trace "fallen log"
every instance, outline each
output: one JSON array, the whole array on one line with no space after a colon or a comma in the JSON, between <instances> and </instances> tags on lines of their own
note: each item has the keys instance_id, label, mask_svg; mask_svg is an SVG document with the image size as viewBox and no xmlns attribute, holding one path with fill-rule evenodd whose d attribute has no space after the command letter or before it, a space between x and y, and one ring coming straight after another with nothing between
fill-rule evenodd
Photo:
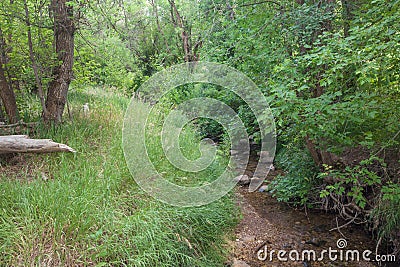
<instances>
[{"instance_id":1,"label":"fallen log","mask_svg":"<svg viewBox=\"0 0 400 267\"><path fill-rule=\"evenodd\" d=\"M25 135L9 135L7 136L0 136L0 154L21 153L38 153L61 152L71 152L75 153L76 151L70 147L64 144L56 143L49 139L31 139Z\"/></svg>"}]
</instances>

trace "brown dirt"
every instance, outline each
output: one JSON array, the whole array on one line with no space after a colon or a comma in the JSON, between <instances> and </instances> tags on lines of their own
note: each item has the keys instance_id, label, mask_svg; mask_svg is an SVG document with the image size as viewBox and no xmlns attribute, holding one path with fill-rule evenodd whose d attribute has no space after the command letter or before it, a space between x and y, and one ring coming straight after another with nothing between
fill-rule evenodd
<instances>
[{"instance_id":1,"label":"brown dirt","mask_svg":"<svg viewBox=\"0 0 400 267\"><path fill-rule=\"evenodd\" d=\"M0 155L0 179L5 180L25 182L29 183L33 181L38 178L38 176L45 180L53 178L49 171L46 165L42 155L22 154L8 154L6 155Z\"/></svg>"},{"instance_id":2,"label":"brown dirt","mask_svg":"<svg viewBox=\"0 0 400 267\"><path fill-rule=\"evenodd\" d=\"M370 234L360 225L348 224L334 214L323 211L298 209L279 202L267 192L248 192L247 187L237 187L236 193L238 205L242 213L242 219L235 231L236 238L232 245L232 259L229 265L233 267L284 266L301 266L305 267L328 266L338 266L361 267L379 266L376 262L362 261L362 253L366 250L373 251L369 258L374 259L375 255L376 244ZM277 250L285 250L287 259L290 251L295 250L301 253L306 250L315 250L317 259L321 254L321 250L330 250L342 250L344 254L349 250L357 250L360 254L360 261L331 260L326 253L322 261L310 261L306 260L292 261L278 261ZM258 156L251 154L245 173L251 178L258 161ZM266 246L268 258L264 260L258 259L257 254L260 249L265 251ZM337 243L339 239L344 239L348 242L344 248L338 249ZM268 176L269 180L273 179L280 171L272 171ZM398 266L399 263L387 263L380 266L393 267ZM269 261L269 257L272 250L276 251ZM340 258L340 253L334 254ZM266 253L260 253L261 258ZM385 252L379 251L382 256Z\"/></svg>"},{"instance_id":3,"label":"brown dirt","mask_svg":"<svg viewBox=\"0 0 400 267\"><path fill-rule=\"evenodd\" d=\"M246 188L237 188L238 204L242 210L243 217L236 229L236 239L233 245L233 262L231 266L250 266L254 267L261 266L361 266L365 267L374 266L372 263L363 261L358 262L354 261L330 261L327 255L323 261L278 261L276 252L273 256L272 262L268 258L264 261L257 258L257 252L267 246L268 256L271 250L284 250L288 252L295 249L301 253L304 250L315 250L317 257L322 250L331 248L337 249L337 240L341 238L346 238L348 245L342 249L343 251L356 249L360 251L367 250L375 251L375 246L368 235L362 228L354 226L348 226L341 229L342 234L336 230L329 231L337 226L336 218L334 215L316 211L309 211L307 215L304 210L297 210L278 202L268 194L263 192L259 192L249 193ZM338 224L341 225L345 223L339 220Z\"/></svg>"}]
</instances>

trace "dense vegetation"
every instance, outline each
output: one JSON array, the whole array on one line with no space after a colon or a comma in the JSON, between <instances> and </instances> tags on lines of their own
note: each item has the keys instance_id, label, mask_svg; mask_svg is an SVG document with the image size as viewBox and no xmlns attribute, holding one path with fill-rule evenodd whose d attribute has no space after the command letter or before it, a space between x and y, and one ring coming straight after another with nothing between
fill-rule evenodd
<instances>
[{"instance_id":1,"label":"dense vegetation","mask_svg":"<svg viewBox=\"0 0 400 267\"><path fill-rule=\"evenodd\" d=\"M67 32L74 36L74 56L73 77L61 76L67 83L73 78L69 98L72 103L75 95L84 93L92 86L109 88L128 97L135 93L142 83L159 70L177 63L202 60L224 63L245 73L258 85L270 103L276 119L278 146L276 164L286 172L271 183L271 190L278 199L293 204L336 211L346 219L366 223L378 241L391 243L396 253L400 252L400 148L400 1L329 0L263 1L226 0L184 1L178 3L173 0L91 1L60 1L68 8L67 18L73 18L73 27ZM63 53L69 51L57 49L57 37L64 20L58 20L54 1L39 0L15 1L3 0L0 4L0 50L1 54L0 85L2 104L0 119L14 123L18 118L27 121L43 120L59 122L59 109L65 106L62 100L54 112L50 107L52 91L59 90L54 81L60 80L60 64L68 60ZM257 138L259 128L247 105L233 94L222 89L210 86L194 92L188 87L180 93L170 96L170 103L178 103L191 96L209 96L225 102L235 109L244 121L249 133ZM12 195L22 197L18 190L28 190L33 198L35 186L51 188L38 182L21 189L3 182L1 194L14 201ZM198 123L202 133L223 139L224 133L218 124L205 120ZM69 139L76 129L88 132L79 126L76 119L72 124L66 123L52 135L57 139ZM109 229L103 230L96 225L100 238L111 238L101 244L111 244L114 233ZM35 219L17 207L28 228ZM53 185L58 186L75 180L64 178ZM0 236L10 244L16 239ZM95 179L91 173L86 179ZM100 212L106 218L106 209ZM46 218L55 218L49 212ZM100 203L90 202L94 207ZM0 235L6 231L2 226ZM61 157L56 160L71 160ZM47 115L46 107L52 115Z\"/></svg>"},{"instance_id":2,"label":"dense vegetation","mask_svg":"<svg viewBox=\"0 0 400 267\"><path fill-rule=\"evenodd\" d=\"M38 129L35 137L44 137L67 143L80 151L75 155L36 155L11 159L1 164L8 164L10 168L3 168L4 172L0 173L0 266L160 266L222 266L226 258L225 244L231 229L237 221L237 212L231 197L227 196L209 205L197 208L177 208L157 201L142 191L134 181L126 165L121 145L123 114L130 99L115 91L86 88L84 92L70 92L69 99L74 120L66 122L60 127L45 127ZM199 151L188 140L183 145L188 156L192 156ZM167 164L167 160L158 160L158 166L168 173L174 173L175 169ZM92 103L90 116L84 116L80 107L86 102ZM158 159L162 158L162 153L157 146L150 146L149 153ZM211 178L208 172L196 177L198 181L206 182ZM192 143L196 139L192 131L184 133ZM217 171L224 164L214 164L213 170ZM155 135L149 139L156 139Z\"/></svg>"}]
</instances>

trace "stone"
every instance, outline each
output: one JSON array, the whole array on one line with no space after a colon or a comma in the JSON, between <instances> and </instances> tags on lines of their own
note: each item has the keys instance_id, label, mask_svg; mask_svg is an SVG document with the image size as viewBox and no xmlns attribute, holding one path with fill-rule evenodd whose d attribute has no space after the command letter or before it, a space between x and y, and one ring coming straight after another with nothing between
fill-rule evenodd
<instances>
[{"instance_id":1,"label":"stone","mask_svg":"<svg viewBox=\"0 0 400 267\"><path fill-rule=\"evenodd\" d=\"M275 171L275 167L272 163L269 168L271 171Z\"/></svg>"},{"instance_id":2,"label":"stone","mask_svg":"<svg viewBox=\"0 0 400 267\"><path fill-rule=\"evenodd\" d=\"M242 238L244 242L251 242L255 241L255 236L246 236L248 235L245 236Z\"/></svg>"},{"instance_id":3,"label":"stone","mask_svg":"<svg viewBox=\"0 0 400 267\"><path fill-rule=\"evenodd\" d=\"M251 178L251 182L254 183L258 184L259 183L264 180L258 177L254 176Z\"/></svg>"},{"instance_id":4,"label":"stone","mask_svg":"<svg viewBox=\"0 0 400 267\"><path fill-rule=\"evenodd\" d=\"M241 175L237 176L234 180L236 180L234 181L241 185L246 185L250 184L250 177L249 179L248 175Z\"/></svg>"},{"instance_id":5,"label":"stone","mask_svg":"<svg viewBox=\"0 0 400 267\"><path fill-rule=\"evenodd\" d=\"M236 259L234 259L232 266L233 267L250 267L250 265L249 265L244 261Z\"/></svg>"},{"instance_id":6,"label":"stone","mask_svg":"<svg viewBox=\"0 0 400 267\"><path fill-rule=\"evenodd\" d=\"M258 191L261 192L268 191L268 185L262 185L259 189Z\"/></svg>"},{"instance_id":7,"label":"stone","mask_svg":"<svg viewBox=\"0 0 400 267\"><path fill-rule=\"evenodd\" d=\"M230 154L233 155L237 155L239 152L236 150L230 150Z\"/></svg>"}]
</instances>

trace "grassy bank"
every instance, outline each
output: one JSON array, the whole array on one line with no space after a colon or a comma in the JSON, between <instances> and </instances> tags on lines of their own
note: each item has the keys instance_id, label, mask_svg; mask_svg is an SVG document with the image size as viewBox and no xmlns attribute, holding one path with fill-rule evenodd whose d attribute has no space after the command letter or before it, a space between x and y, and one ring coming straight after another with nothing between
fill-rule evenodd
<instances>
[{"instance_id":1,"label":"grassy bank","mask_svg":"<svg viewBox=\"0 0 400 267\"><path fill-rule=\"evenodd\" d=\"M225 241L236 221L236 212L231 197L227 196L212 204L198 208L178 208L169 206L154 200L138 188L126 166L121 144L121 133L123 112L129 101L127 98L97 89L93 89L85 93L71 92L69 98L73 119L58 127L39 129L35 137L49 138L69 145L78 151L75 155L69 154L35 155L19 156L13 160L0 163L0 266L222 266L226 258ZM91 108L90 115L85 118L80 109L85 102L89 103ZM205 172L203 176L196 179L207 181L211 178ZM162 153L155 148L154 153Z\"/></svg>"}]
</instances>

